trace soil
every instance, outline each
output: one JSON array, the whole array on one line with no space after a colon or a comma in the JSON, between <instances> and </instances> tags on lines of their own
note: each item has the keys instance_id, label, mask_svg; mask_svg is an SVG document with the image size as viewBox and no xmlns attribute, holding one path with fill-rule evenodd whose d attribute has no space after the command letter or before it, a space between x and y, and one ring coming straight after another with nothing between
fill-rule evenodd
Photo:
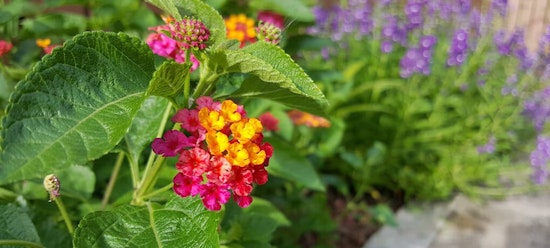
<instances>
[{"instance_id":1,"label":"soil","mask_svg":"<svg viewBox=\"0 0 550 248\"><path fill-rule=\"evenodd\" d=\"M332 190L328 190L328 201L331 211L331 216L338 225L335 243L335 247L340 248L362 248L366 242L375 232L379 230L382 226L373 220L371 214L366 206L373 206L379 203L383 202L389 205L395 213L400 207L404 205L404 200L402 194L385 192L380 199L376 200L366 196L361 200L365 203L364 207L352 207L358 204L350 204L349 200L345 197ZM303 244L314 244L318 237L312 234L302 237ZM316 245L308 246L303 247L313 247Z\"/></svg>"}]
</instances>

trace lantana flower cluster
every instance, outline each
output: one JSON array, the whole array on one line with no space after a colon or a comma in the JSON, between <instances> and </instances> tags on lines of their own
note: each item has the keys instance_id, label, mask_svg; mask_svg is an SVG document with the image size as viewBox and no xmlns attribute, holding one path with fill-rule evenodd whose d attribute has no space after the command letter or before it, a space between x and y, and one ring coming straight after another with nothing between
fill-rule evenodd
<instances>
[{"instance_id":1,"label":"lantana flower cluster","mask_svg":"<svg viewBox=\"0 0 550 248\"><path fill-rule=\"evenodd\" d=\"M189 49L204 50L207 46L207 41L209 40L210 32L208 28L199 20L192 18L186 17L179 21L176 21L172 18L165 18L166 23L165 25L157 26L149 29L156 32L149 35L146 42L155 54L170 59L172 59L179 63L183 63L186 62L186 54ZM199 67L199 62L195 56L191 53L189 59L192 64L191 71L195 71Z\"/></svg>"},{"instance_id":2,"label":"lantana flower cluster","mask_svg":"<svg viewBox=\"0 0 550 248\"><path fill-rule=\"evenodd\" d=\"M0 40L0 56L1 58L4 54L8 54L12 48L13 47L12 43L4 40Z\"/></svg>"},{"instance_id":3,"label":"lantana flower cluster","mask_svg":"<svg viewBox=\"0 0 550 248\"><path fill-rule=\"evenodd\" d=\"M262 11L258 13L258 25L256 28L254 19L250 18L243 14L233 14L228 16L225 20L227 38L240 41L240 46L241 48L248 44L256 42L256 40L262 40L277 45L280 41L281 34L284 24L284 17L274 12L268 11Z\"/></svg>"},{"instance_id":4,"label":"lantana flower cluster","mask_svg":"<svg viewBox=\"0 0 550 248\"><path fill-rule=\"evenodd\" d=\"M181 109L173 116L172 121L180 124L181 130L171 130L166 132L162 138L155 139L152 144L152 148L155 153L167 157L179 157L176 166L178 172L173 181L175 193L183 197L200 195L204 206L210 210L217 211L233 196L234 201L241 207L248 207L252 201L251 193L253 189L253 184L262 185L268 181L268 174L265 168L268 164L273 152L272 146L268 143L263 141L263 125L258 119L248 117L242 105L238 105L230 100L219 102L213 101L211 97L203 96L196 100L197 106L193 109Z\"/></svg>"}]
</instances>

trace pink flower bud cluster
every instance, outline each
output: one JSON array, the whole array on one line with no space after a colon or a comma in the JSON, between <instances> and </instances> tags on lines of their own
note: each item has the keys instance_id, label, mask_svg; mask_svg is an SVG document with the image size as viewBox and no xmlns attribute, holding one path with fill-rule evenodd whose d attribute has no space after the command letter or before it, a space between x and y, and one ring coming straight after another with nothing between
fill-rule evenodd
<instances>
[{"instance_id":1,"label":"pink flower bud cluster","mask_svg":"<svg viewBox=\"0 0 550 248\"><path fill-rule=\"evenodd\" d=\"M206 49L208 40L210 35L210 31L206 27L201 21L187 17L182 20L173 22L171 18L168 23L164 25L151 28L155 33L150 34L147 39L146 42L154 53L160 56L172 59L179 63L183 63L186 62L186 53L189 49L194 50L202 50ZM192 64L191 71L195 71L199 67L199 62L195 56L191 52L190 56L190 60Z\"/></svg>"}]
</instances>

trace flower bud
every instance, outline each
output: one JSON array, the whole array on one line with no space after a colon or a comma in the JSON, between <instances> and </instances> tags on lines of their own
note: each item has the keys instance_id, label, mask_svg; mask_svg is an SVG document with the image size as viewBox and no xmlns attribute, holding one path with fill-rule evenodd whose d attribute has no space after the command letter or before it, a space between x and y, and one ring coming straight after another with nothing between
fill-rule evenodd
<instances>
[{"instance_id":1,"label":"flower bud","mask_svg":"<svg viewBox=\"0 0 550 248\"><path fill-rule=\"evenodd\" d=\"M44 187L48 192L50 196L50 201L55 200L61 194L59 193L60 187L60 183L58 179L54 174L50 174L45 177L43 183Z\"/></svg>"},{"instance_id":2,"label":"flower bud","mask_svg":"<svg viewBox=\"0 0 550 248\"><path fill-rule=\"evenodd\" d=\"M210 36L210 32L206 26L199 20L192 18L186 17L180 21L177 21L174 25L174 29L172 32L172 36L176 41L181 42L183 47L186 49L192 48L200 50L204 50L207 46L207 42Z\"/></svg>"},{"instance_id":3,"label":"flower bud","mask_svg":"<svg viewBox=\"0 0 550 248\"><path fill-rule=\"evenodd\" d=\"M281 29L273 24L274 23L260 21L257 30L257 39L259 40L263 40L272 44L276 45L280 42L281 34Z\"/></svg>"}]
</instances>

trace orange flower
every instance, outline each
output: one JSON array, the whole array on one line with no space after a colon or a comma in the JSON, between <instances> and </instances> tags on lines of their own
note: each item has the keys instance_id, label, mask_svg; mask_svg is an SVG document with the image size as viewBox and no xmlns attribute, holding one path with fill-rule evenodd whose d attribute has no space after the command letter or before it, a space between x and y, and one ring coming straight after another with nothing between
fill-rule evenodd
<instances>
[{"instance_id":1,"label":"orange flower","mask_svg":"<svg viewBox=\"0 0 550 248\"><path fill-rule=\"evenodd\" d=\"M252 19L247 17L243 14L236 15L231 15L225 19L225 23L227 32L227 39L233 39L237 40L241 42L241 48L247 43L254 43L256 40L256 36L255 21Z\"/></svg>"},{"instance_id":2,"label":"orange flower","mask_svg":"<svg viewBox=\"0 0 550 248\"><path fill-rule=\"evenodd\" d=\"M50 47L51 41L49 38L44 38L46 39L36 39L36 45L41 48L44 49L46 49L49 45Z\"/></svg>"},{"instance_id":3,"label":"orange flower","mask_svg":"<svg viewBox=\"0 0 550 248\"><path fill-rule=\"evenodd\" d=\"M289 118L293 121L295 125L304 125L310 127L316 128L323 127L330 127L330 121L322 117L313 115L308 113L297 110L292 110L288 112Z\"/></svg>"}]
</instances>

